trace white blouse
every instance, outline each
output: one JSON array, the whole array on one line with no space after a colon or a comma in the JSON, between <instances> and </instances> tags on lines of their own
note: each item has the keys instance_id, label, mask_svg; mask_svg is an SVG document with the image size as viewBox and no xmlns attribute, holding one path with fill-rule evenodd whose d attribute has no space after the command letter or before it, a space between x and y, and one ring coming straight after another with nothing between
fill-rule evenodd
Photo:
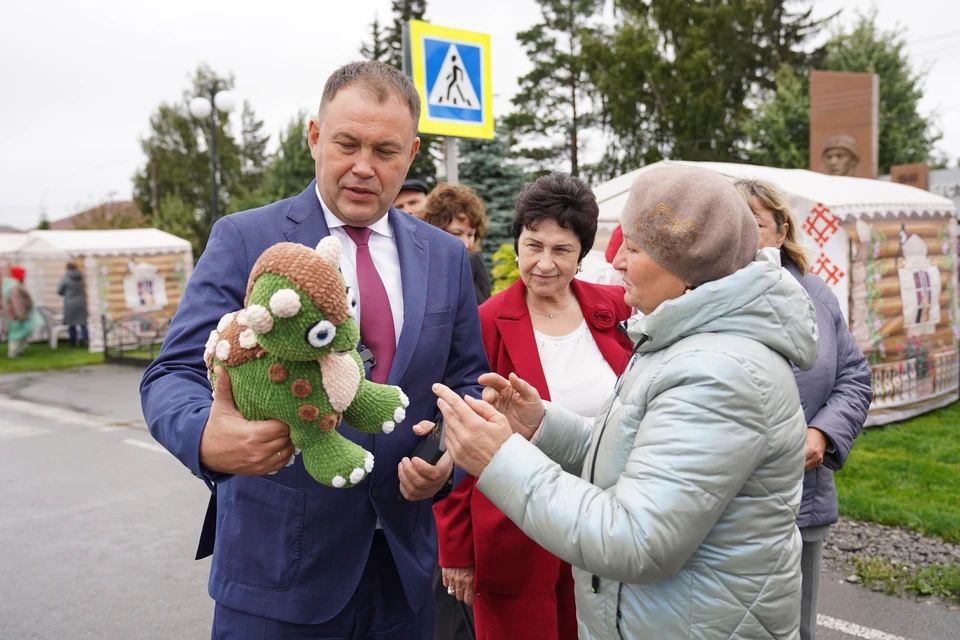
<instances>
[{"instance_id":1,"label":"white blouse","mask_svg":"<svg viewBox=\"0 0 960 640\"><path fill-rule=\"evenodd\" d=\"M605 401L615 386L617 376L603 356L584 319L574 332L560 337L549 336L534 330L541 363L552 402L589 419L596 417Z\"/></svg>"}]
</instances>

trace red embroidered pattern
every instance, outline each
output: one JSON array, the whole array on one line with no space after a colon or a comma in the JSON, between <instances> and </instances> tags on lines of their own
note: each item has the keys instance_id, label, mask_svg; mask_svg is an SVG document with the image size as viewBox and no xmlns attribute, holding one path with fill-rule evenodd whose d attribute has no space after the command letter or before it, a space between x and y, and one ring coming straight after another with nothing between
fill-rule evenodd
<instances>
[{"instance_id":1,"label":"red embroidered pattern","mask_svg":"<svg viewBox=\"0 0 960 640\"><path fill-rule=\"evenodd\" d=\"M818 203L811 211L810 215L805 219L802 228L821 249L827 242L839 229L839 220L831 214L829 209L821 203Z\"/></svg>"},{"instance_id":2,"label":"red embroidered pattern","mask_svg":"<svg viewBox=\"0 0 960 640\"><path fill-rule=\"evenodd\" d=\"M821 254L817 260L816 264L811 267L810 273L820 276L828 285L833 286L839 283L840 280L845 277L845 273L837 266L832 264L829 258Z\"/></svg>"}]
</instances>

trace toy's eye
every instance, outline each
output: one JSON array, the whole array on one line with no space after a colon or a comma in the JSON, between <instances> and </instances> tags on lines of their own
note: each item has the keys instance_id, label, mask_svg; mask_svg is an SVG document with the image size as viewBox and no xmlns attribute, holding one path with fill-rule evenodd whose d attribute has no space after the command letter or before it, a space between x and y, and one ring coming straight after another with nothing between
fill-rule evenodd
<instances>
[{"instance_id":1,"label":"toy's eye","mask_svg":"<svg viewBox=\"0 0 960 640\"><path fill-rule=\"evenodd\" d=\"M336 328L330 321L323 320L310 327L307 332L306 337L308 343L314 347L323 347L329 344L334 340L336 333Z\"/></svg>"},{"instance_id":2,"label":"toy's eye","mask_svg":"<svg viewBox=\"0 0 960 640\"><path fill-rule=\"evenodd\" d=\"M356 295L350 287L346 287L346 293L347 307L348 313L351 317L356 318L358 304L357 300Z\"/></svg>"}]
</instances>

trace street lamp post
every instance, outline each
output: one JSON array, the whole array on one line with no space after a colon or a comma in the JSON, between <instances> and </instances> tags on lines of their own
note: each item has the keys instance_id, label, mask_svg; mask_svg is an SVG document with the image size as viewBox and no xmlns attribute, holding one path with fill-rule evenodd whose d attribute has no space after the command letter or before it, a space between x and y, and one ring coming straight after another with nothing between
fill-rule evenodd
<instances>
[{"instance_id":1,"label":"street lamp post","mask_svg":"<svg viewBox=\"0 0 960 640\"><path fill-rule=\"evenodd\" d=\"M217 91L218 81L213 81L209 87L209 96L198 96L192 99L189 104L189 110L192 115L200 120L209 117L210 133L211 186L212 192L212 206L210 220L211 226L219 217L218 205L217 154L216 138L217 126L217 111L228 113L233 110L235 103L234 95L229 90Z\"/></svg>"}]
</instances>

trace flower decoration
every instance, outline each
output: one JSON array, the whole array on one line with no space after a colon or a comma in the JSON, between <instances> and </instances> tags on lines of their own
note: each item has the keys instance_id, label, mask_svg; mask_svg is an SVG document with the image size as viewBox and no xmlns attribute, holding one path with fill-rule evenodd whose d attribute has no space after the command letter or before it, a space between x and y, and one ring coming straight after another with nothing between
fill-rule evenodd
<instances>
[{"instance_id":1,"label":"flower decoration","mask_svg":"<svg viewBox=\"0 0 960 640\"><path fill-rule=\"evenodd\" d=\"M597 329L604 330L612 328L616 322L614 313L609 307L598 307L594 309L593 314L594 325Z\"/></svg>"}]
</instances>

